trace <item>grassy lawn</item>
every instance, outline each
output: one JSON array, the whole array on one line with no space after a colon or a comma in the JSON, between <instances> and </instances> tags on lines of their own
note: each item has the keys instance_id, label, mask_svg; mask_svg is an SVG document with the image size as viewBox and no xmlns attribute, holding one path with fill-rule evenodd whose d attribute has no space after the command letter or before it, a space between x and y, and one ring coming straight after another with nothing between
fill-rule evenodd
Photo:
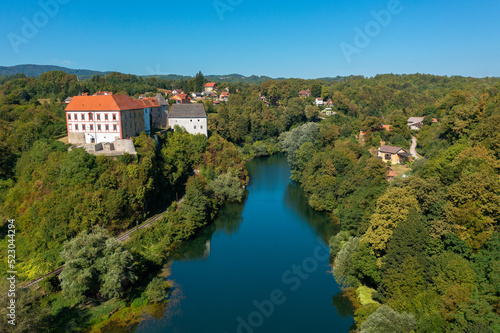
<instances>
[{"instance_id":1,"label":"grassy lawn","mask_svg":"<svg viewBox=\"0 0 500 333\"><path fill-rule=\"evenodd\" d=\"M392 165L391 168L395 171L397 176L395 177L400 177L406 173L407 171L411 170L408 166L404 165Z\"/></svg>"}]
</instances>

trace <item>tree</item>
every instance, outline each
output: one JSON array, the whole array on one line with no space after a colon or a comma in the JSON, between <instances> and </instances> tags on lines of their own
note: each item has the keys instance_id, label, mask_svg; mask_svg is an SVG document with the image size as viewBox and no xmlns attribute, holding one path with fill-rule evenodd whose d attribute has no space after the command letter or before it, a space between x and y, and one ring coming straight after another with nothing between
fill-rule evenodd
<instances>
[{"instance_id":1,"label":"tree","mask_svg":"<svg viewBox=\"0 0 500 333\"><path fill-rule=\"evenodd\" d=\"M224 201L236 202L241 202L244 194L244 190L242 187L241 181L237 178L228 173L219 175L219 176L208 184L214 193L215 199L216 197L221 205Z\"/></svg>"},{"instance_id":2,"label":"tree","mask_svg":"<svg viewBox=\"0 0 500 333\"><path fill-rule=\"evenodd\" d=\"M346 242L345 242L340 251L335 257L333 268L333 275L335 279L338 284L344 287L355 287L359 286L359 281L354 275L355 273L353 267L353 257L358 247L359 243L359 237L352 237Z\"/></svg>"},{"instance_id":3,"label":"tree","mask_svg":"<svg viewBox=\"0 0 500 333\"><path fill-rule=\"evenodd\" d=\"M166 299L167 295L166 291L168 290L168 285L164 278L160 277L155 277L148 285L145 292L149 302L156 303L162 302Z\"/></svg>"},{"instance_id":4,"label":"tree","mask_svg":"<svg viewBox=\"0 0 500 333\"><path fill-rule=\"evenodd\" d=\"M85 231L75 238L65 243L61 256L65 263L65 267L61 274L61 284L63 296L73 299L77 302L82 302L88 297L95 297L99 295L105 298L121 297L127 284L134 282L136 278L130 267L133 260L132 255L126 250L122 248L122 243L114 238L109 238L104 230L97 226L91 234Z\"/></svg>"},{"instance_id":5,"label":"tree","mask_svg":"<svg viewBox=\"0 0 500 333\"><path fill-rule=\"evenodd\" d=\"M413 315L406 313L398 313L386 305L382 305L361 324L360 333L411 333L416 327L416 321Z\"/></svg>"},{"instance_id":6,"label":"tree","mask_svg":"<svg viewBox=\"0 0 500 333\"><path fill-rule=\"evenodd\" d=\"M394 230L399 223L406 220L411 208L418 210L418 203L416 199L408 188L395 188L389 190L382 196L378 199L376 209L370 221L370 227L362 239L362 242L367 242L372 248L377 257L381 257L385 255L387 250L387 245L392 236Z\"/></svg>"}]
</instances>

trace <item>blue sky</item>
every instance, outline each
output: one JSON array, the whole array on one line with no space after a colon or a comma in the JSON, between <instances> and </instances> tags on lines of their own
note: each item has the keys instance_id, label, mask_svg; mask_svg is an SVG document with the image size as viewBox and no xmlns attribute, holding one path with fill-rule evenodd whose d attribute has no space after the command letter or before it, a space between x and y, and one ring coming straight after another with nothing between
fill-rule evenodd
<instances>
[{"instance_id":1,"label":"blue sky","mask_svg":"<svg viewBox=\"0 0 500 333\"><path fill-rule=\"evenodd\" d=\"M126 1L27 0L23 1L1 1L0 6L0 65L7 66L19 64L48 64L68 67L139 74L174 74L193 75L200 70L206 74L221 74L266 75L274 77L292 77L313 78L351 74L370 76L383 73L426 73L442 75L485 76L500 76L500 0L489 0L478 2L462 0L417 0L351 1L213 0L183 2L175 1ZM388 13L379 24L372 13ZM53 4L45 10L42 3Z\"/></svg>"}]
</instances>

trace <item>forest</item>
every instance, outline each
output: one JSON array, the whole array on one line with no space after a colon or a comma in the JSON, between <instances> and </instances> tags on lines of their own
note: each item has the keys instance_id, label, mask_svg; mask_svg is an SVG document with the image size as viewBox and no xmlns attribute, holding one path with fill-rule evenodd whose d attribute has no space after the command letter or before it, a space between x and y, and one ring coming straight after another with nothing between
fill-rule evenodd
<instances>
[{"instance_id":1,"label":"forest","mask_svg":"<svg viewBox=\"0 0 500 333\"><path fill-rule=\"evenodd\" d=\"M89 155L81 149L71 150L57 139L65 135L64 98L84 92L110 91L131 96L173 87L198 92L207 80L201 73L190 79L176 81L114 73L79 81L76 76L60 72L47 72L35 79L20 74L0 79L0 218L1 248L7 247L7 220L16 218L19 278L26 281L40 276L65 263L68 267L59 280L51 280L44 288L46 295L27 290L22 297L26 310L34 313L32 322L24 323L24 330L45 331L57 324L60 330L86 327L85 320L72 322L71 327L60 326L75 307L89 301L99 304L118 298L128 305L163 299L162 286L150 276L168 254L170 246L195 235L197 230L211 222L224 202L242 200L248 179L244 164L248 159L285 151L292 171L292 179L301 184L314 210L328 212L342 231L330 240L334 276L356 308L354 315L358 332L376 332L381 326L385 332L500 332L500 241L498 222L500 208L499 177L500 138L496 124L500 125L500 80L426 75L380 75L370 78L356 76L331 80L311 80L293 79L269 80L261 84L225 83L231 93L229 102L216 107L210 100L204 101L208 116L210 138L192 136L178 129L159 137L159 144L145 133L135 139L138 156L125 155L116 159ZM406 178L398 177L389 183L386 179L388 166L373 156L373 151L383 142L408 149L412 135L418 138L418 151L424 158L410 163ZM170 206L167 216L147 232L141 232L122 246L112 238ZM75 242L106 244L95 263L88 255L75 250ZM324 116L314 102L316 97L332 100L333 116ZM122 258L118 278L103 269L111 256ZM411 133L406 120L413 116L426 116L422 130ZM299 98L299 91L311 89L311 97ZM77 289L71 280L86 281ZM6 259L1 257L1 270L6 271ZM86 279L89 274L103 277L98 280ZM383 130L382 124L392 126L390 131ZM269 104L258 99L264 95ZM186 198L179 205L175 199Z\"/></svg>"}]
</instances>

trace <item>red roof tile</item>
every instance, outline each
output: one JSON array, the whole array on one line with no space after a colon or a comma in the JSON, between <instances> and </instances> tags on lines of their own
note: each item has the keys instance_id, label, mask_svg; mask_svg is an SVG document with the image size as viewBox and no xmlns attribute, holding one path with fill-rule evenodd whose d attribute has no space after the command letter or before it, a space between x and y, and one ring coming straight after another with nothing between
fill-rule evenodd
<instances>
[{"instance_id":1,"label":"red roof tile","mask_svg":"<svg viewBox=\"0 0 500 333\"><path fill-rule=\"evenodd\" d=\"M99 96L74 96L71 101L67 106L65 111L112 111L129 110L140 109L145 108L143 104L137 101L126 95L103 95Z\"/></svg>"}]
</instances>

